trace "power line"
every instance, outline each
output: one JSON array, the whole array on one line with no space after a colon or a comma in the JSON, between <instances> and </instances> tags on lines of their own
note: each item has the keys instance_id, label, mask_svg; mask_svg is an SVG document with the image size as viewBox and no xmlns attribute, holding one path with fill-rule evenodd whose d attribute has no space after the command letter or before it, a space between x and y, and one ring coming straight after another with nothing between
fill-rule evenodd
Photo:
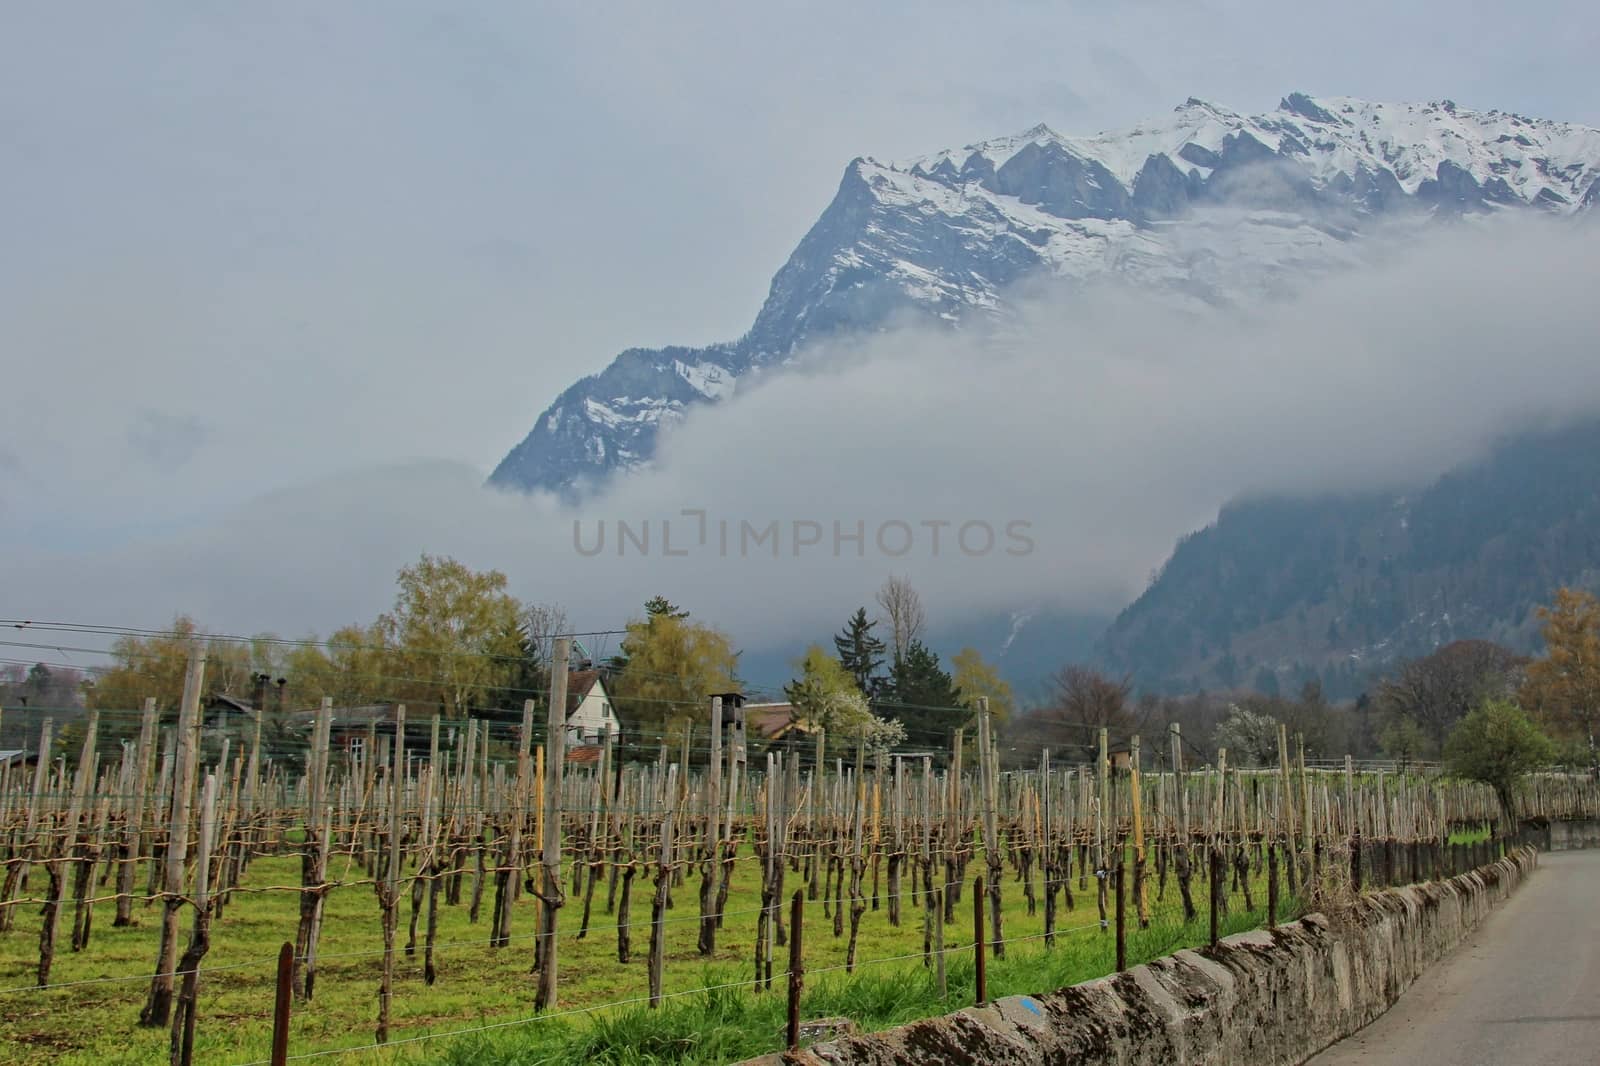
<instances>
[{"instance_id":1,"label":"power line","mask_svg":"<svg viewBox=\"0 0 1600 1066\"><path fill-rule=\"evenodd\" d=\"M219 641L249 645L268 644L277 646L359 651L392 652L398 649L390 645L377 645L310 638L286 638L267 633L251 636L211 633L198 630L186 633L180 630L63 622L37 622L21 619L0 619L0 625L7 625L18 630L126 637L160 637L201 641ZM447 649L425 649L407 648L408 653L447 656L478 657L517 662L525 659L524 655ZM627 629L576 631L541 635L541 639L565 637L596 637L629 634ZM73 649L106 653L105 649ZM53 645L17 645L49 648Z\"/></svg>"}]
</instances>

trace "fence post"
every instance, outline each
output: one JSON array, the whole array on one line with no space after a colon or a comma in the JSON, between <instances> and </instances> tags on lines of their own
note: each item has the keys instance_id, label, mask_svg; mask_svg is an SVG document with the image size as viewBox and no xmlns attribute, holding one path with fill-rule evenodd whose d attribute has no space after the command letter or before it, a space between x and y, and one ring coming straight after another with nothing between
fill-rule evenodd
<instances>
[{"instance_id":1,"label":"fence post","mask_svg":"<svg viewBox=\"0 0 1600 1066\"><path fill-rule=\"evenodd\" d=\"M1361 890L1362 879L1361 862L1361 856L1362 844L1359 829L1351 837L1351 886L1354 893L1359 894Z\"/></svg>"},{"instance_id":2,"label":"fence post","mask_svg":"<svg viewBox=\"0 0 1600 1066\"><path fill-rule=\"evenodd\" d=\"M280 949L277 965L276 986L270 1059L270 1066L286 1066L288 1050L288 1036L292 991L292 980L294 969L294 945L285 942Z\"/></svg>"},{"instance_id":3,"label":"fence post","mask_svg":"<svg viewBox=\"0 0 1600 1066\"><path fill-rule=\"evenodd\" d=\"M787 1022L787 1044L790 1051L799 1049L801 997L803 989L803 940L804 890L799 888L792 896L790 922Z\"/></svg>"},{"instance_id":4,"label":"fence post","mask_svg":"<svg viewBox=\"0 0 1600 1066\"><path fill-rule=\"evenodd\" d=\"M975 878L973 896L975 969L976 979L976 1003L981 1004L987 1001L987 992L984 923L984 879L981 875Z\"/></svg>"},{"instance_id":5,"label":"fence post","mask_svg":"<svg viewBox=\"0 0 1600 1066\"><path fill-rule=\"evenodd\" d=\"M1268 929L1275 929L1277 925L1278 911L1279 877L1276 847L1275 843L1269 843L1267 851L1268 875Z\"/></svg>"},{"instance_id":6,"label":"fence post","mask_svg":"<svg viewBox=\"0 0 1600 1066\"><path fill-rule=\"evenodd\" d=\"M1116 872L1116 890L1115 909L1116 931L1116 971L1121 972L1126 971L1126 926L1125 877L1127 865L1125 850L1120 848Z\"/></svg>"}]
</instances>

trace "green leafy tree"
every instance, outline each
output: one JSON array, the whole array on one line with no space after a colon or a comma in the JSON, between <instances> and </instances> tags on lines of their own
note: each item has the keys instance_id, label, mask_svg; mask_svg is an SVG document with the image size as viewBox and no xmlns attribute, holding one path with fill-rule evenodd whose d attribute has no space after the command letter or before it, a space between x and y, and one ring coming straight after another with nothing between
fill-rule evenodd
<instances>
[{"instance_id":1,"label":"green leafy tree","mask_svg":"<svg viewBox=\"0 0 1600 1066\"><path fill-rule=\"evenodd\" d=\"M812 645L796 664L800 675L785 686L785 692L801 722L823 729L835 749L863 746L870 752L889 750L905 739L905 729L899 721L875 716L853 677L838 660L831 656L819 645Z\"/></svg>"},{"instance_id":2,"label":"green leafy tree","mask_svg":"<svg viewBox=\"0 0 1600 1066\"><path fill-rule=\"evenodd\" d=\"M1421 756L1427 745L1427 737L1414 719L1401 713L1390 716L1379 738L1381 750L1398 763L1402 771Z\"/></svg>"},{"instance_id":3,"label":"green leafy tree","mask_svg":"<svg viewBox=\"0 0 1600 1066\"><path fill-rule=\"evenodd\" d=\"M954 669L952 681L962 705L975 708L979 697L987 698L990 713L997 726L1004 726L1010 719L1015 709L1015 701L1011 687L999 674L997 668L985 661L977 649L966 646L952 658L951 664Z\"/></svg>"},{"instance_id":4,"label":"green leafy tree","mask_svg":"<svg viewBox=\"0 0 1600 1066\"><path fill-rule=\"evenodd\" d=\"M201 695L224 693L248 700L252 693L252 676L258 672L273 673L280 664L280 646L265 636L252 641L225 640L202 635L194 619L179 615L168 630L147 636L121 636L111 645L112 666L95 672L92 686L87 688L88 705L109 712L136 712L146 697L155 697L162 722L174 721L181 701L188 659L192 647L203 651L207 658ZM102 714L101 736L106 739L126 739L138 733L138 715L133 713Z\"/></svg>"},{"instance_id":5,"label":"green leafy tree","mask_svg":"<svg viewBox=\"0 0 1600 1066\"><path fill-rule=\"evenodd\" d=\"M864 729L871 714L867 702L851 674L838 660L828 655L820 645L814 644L794 663L800 675L784 686L785 693L799 720L834 737L852 736Z\"/></svg>"},{"instance_id":6,"label":"green leafy tree","mask_svg":"<svg viewBox=\"0 0 1600 1066\"><path fill-rule=\"evenodd\" d=\"M1515 800L1518 783L1527 773L1548 763L1554 754L1551 742L1516 704L1506 700L1488 700L1463 718L1451 733L1444 748L1447 767L1455 775L1489 785L1498 797L1504 822L1510 828L1517 824Z\"/></svg>"},{"instance_id":7,"label":"green leafy tree","mask_svg":"<svg viewBox=\"0 0 1600 1066\"><path fill-rule=\"evenodd\" d=\"M337 708L359 706L385 701L393 695L392 686L403 682L403 678L394 678L387 635L377 624L371 626L349 625L334 631L324 643L315 638L289 649L283 665L287 688L284 699L290 708L314 708L323 697L331 698Z\"/></svg>"},{"instance_id":8,"label":"green leafy tree","mask_svg":"<svg viewBox=\"0 0 1600 1066\"><path fill-rule=\"evenodd\" d=\"M629 732L630 742L677 741L691 722L709 723L710 695L737 689L737 656L728 637L712 627L694 622L675 610L647 612L647 617L629 623L622 643L614 694L633 729Z\"/></svg>"},{"instance_id":9,"label":"green leafy tree","mask_svg":"<svg viewBox=\"0 0 1600 1066\"><path fill-rule=\"evenodd\" d=\"M884 661L885 643L872 633L877 622L869 620L866 610L862 606L848 621L844 630L833 638L839 662L852 677L858 690L863 694L870 695L880 688L882 680L878 672Z\"/></svg>"},{"instance_id":10,"label":"green leafy tree","mask_svg":"<svg viewBox=\"0 0 1600 1066\"><path fill-rule=\"evenodd\" d=\"M395 691L424 714L439 710L448 717L463 717L471 708L486 706L509 666L522 654L517 638L521 604L506 592L507 576L496 570L476 572L453 559L424 554L416 564L400 570L394 610L381 616L377 627L385 645L394 650L386 657L393 667Z\"/></svg>"}]
</instances>

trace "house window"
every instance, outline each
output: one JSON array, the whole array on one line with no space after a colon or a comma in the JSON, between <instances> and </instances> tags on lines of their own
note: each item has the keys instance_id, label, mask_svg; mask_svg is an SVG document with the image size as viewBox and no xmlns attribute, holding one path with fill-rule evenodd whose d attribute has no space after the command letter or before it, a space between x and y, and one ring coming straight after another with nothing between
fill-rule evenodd
<instances>
[{"instance_id":1,"label":"house window","mask_svg":"<svg viewBox=\"0 0 1600 1066\"><path fill-rule=\"evenodd\" d=\"M602 702L601 708L602 710L602 717L606 719L611 718L611 707L609 702Z\"/></svg>"}]
</instances>

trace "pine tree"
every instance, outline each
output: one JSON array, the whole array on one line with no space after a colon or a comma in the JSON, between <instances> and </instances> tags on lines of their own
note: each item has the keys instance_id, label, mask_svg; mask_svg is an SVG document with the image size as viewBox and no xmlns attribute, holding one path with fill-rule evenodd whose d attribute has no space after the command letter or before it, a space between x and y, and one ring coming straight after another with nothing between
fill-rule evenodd
<instances>
[{"instance_id":1,"label":"pine tree","mask_svg":"<svg viewBox=\"0 0 1600 1066\"><path fill-rule=\"evenodd\" d=\"M502 680L492 697L494 709L513 713L507 716L494 716L508 720L518 720L525 700L533 699L544 705L549 683L548 666L541 661L538 644L529 634L525 625L519 620L506 636L506 643L516 649L514 654L501 660Z\"/></svg>"},{"instance_id":2,"label":"pine tree","mask_svg":"<svg viewBox=\"0 0 1600 1066\"><path fill-rule=\"evenodd\" d=\"M662 595L657 595L650 598L645 604L645 611L649 618L666 617L683 620L689 616L689 612L679 608Z\"/></svg>"},{"instance_id":3,"label":"pine tree","mask_svg":"<svg viewBox=\"0 0 1600 1066\"><path fill-rule=\"evenodd\" d=\"M905 725L913 743L935 745L945 743L956 728L968 725L972 712L961 704L961 697L950 674L942 668L938 655L918 640L912 640L905 654L893 667L884 696L882 713L899 717Z\"/></svg>"},{"instance_id":4,"label":"pine tree","mask_svg":"<svg viewBox=\"0 0 1600 1066\"><path fill-rule=\"evenodd\" d=\"M884 660L885 643L871 633L877 622L869 620L863 606L848 621L844 630L833 638L839 661L843 667L854 679L858 689L870 697L882 688L884 679L877 674Z\"/></svg>"}]
</instances>

